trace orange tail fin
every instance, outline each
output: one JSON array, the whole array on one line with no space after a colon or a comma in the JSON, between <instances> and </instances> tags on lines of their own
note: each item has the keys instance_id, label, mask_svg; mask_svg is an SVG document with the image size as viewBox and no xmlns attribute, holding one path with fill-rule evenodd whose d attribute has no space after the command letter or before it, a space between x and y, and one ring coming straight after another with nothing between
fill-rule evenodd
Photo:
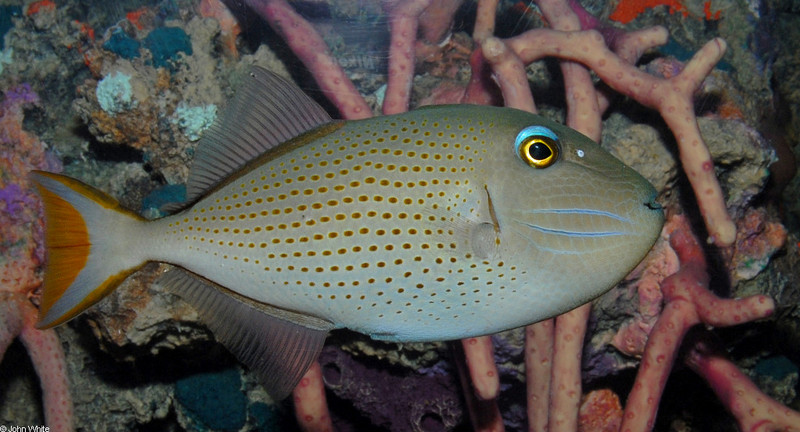
<instances>
[{"instance_id":1,"label":"orange tail fin","mask_svg":"<svg viewBox=\"0 0 800 432\"><path fill-rule=\"evenodd\" d=\"M38 171L30 173L39 190L45 208L45 238L47 259L38 327L49 328L65 322L76 316L111 292L121 281L143 264L145 260L123 246L131 233L136 231L144 223L140 217L121 208L117 201L100 191L66 176Z\"/></svg>"}]
</instances>

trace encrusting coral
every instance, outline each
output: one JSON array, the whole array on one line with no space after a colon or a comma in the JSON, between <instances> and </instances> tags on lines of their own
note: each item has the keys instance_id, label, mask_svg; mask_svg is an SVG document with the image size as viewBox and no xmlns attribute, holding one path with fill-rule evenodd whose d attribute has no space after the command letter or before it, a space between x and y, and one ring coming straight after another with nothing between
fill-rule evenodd
<instances>
[{"instance_id":1,"label":"encrusting coral","mask_svg":"<svg viewBox=\"0 0 800 432\"><path fill-rule=\"evenodd\" d=\"M73 426L73 410L68 381L64 353L59 339L54 330L39 330L34 327L38 317L38 289L41 284L38 268L44 260L40 204L32 186L27 179L28 170L35 169L61 170L56 159L46 153L44 144L39 139L22 128L25 108L39 103L39 97L28 84L20 84L15 87L7 89L0 104L0 246L3 252L0 256L0 360L14 338L19 338L25 346L40 380L44 402L45 420L52 431L70 431Z\"/></svg>"}]
</instances>

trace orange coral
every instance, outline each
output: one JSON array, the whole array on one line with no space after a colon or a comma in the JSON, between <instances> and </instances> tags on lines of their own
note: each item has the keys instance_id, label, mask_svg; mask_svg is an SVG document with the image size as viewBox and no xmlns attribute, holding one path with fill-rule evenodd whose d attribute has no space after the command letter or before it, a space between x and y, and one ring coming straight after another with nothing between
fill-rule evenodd
<instances>
[{"instance_id":1,"label":"orange coral","mask_svg":"<svg viewBox=\"0 0 800 432\"><path fill-rule=\"evenodd\" d=\"M688 16L688 11L680 0L621 0L618 4L616 8L609 17L609 19L625 24L629 23L639 15L647 10L655 7L664 5L669 7L671 13L678 12L682 13L684 17Z\"/></svg>"},{"instance_id":2,"label":"orange coral","mask_svg":"<svg viewBox=\"0 0 800 432\"><path fill-rule=\"evenodd\" d=\"M127 13L125 18L139 30L144 30L145 24L143 18L149 15L153 15L149 8L145 6L133 11Z\"/></svg>"},{"instance_id":3,"label":"orange coral","mask_svg":"<svg viewBox=\"0 0 800 432\"><path fill-rule=\"evenodd\" d=\"M616 432L620 429L622 417L622 407L619 398L616 393L608 389L602 389L589 392L583 397L579 411L579 432Z\"/></svg>"},{"instance_id":4,"label":"orange coral","mask_svg":"<svg viewBox=\"0 0 800 432\"><path fill-rule=\"evenodd\" d=\"M685 17L689 16L690 12L685 6L681 0L621 0L618 4L616 8L609 17L609 19L625 24L631 21L647 10L659 6L668 6L671 14L676 12L680 13ZM712 10L711 5L712 1L708 0L703 3L703 19L709 21L721 19L722 10ZM694 15L698 15L699 11L694 11Z\"/></svg>"},{"instance_id":5,"label":"orange coral","mask_svg":"<svg viewBox=\"0 0 800 432\"><path fill-rule=\"evenodd\" d=\"M224 3L219 0L201 0L199 7L199 11L202 16L216 19L220 26L223 46L227 54L234 58L238 58L238 51L236 45L236 39L241 31L238 22Z\"/></svg>"},{"instance_id":6,"label":"orange coral","mask_svg":"<svg viewBox=\"0 0 800 432\"><path fill-rule=\"evenodd\" d=\"M756 276L768 263L773 254L784 246L787 238L787 231L780 222L772 218L764 208L749 208L737 224L737 240L733 248L725 250L730 274L733 281L750 279Z\"/></svg>"},{"instance_id":7,"label":"orange coral","mask_svg":"<svg viewBox=\"0 0 800 432\"><path fill-rule=\"evenodd\" d=\"M51 0L40 0L35 2L34 2L29 5L26 11L26 15L31 16L43 11L55 11L56 7L55 3Z\"/></svg>"},{"instance_id":8,"label":"orange coral","mask_svg":"<svg viewBox=\"0 0 800 432\"><path fill-rule=\"evenodd\" d=\"M146 150L153 144L152 132L154 127L150 126L156 124L156 119L151 117L147 111L143 110L139 110L128 112L123 112L113 116L101 110L96 110L91 115L91 119L90 128L95 129L95 135L102 136L104 142L119 144L126 144L138 149Z\"/></svg>"}]
</instances>

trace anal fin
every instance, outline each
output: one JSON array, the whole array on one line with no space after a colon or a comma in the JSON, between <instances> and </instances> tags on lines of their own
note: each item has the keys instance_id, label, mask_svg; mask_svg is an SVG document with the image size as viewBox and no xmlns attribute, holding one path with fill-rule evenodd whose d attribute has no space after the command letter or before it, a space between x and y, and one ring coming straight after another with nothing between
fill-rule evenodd
<instances>
[{"instance_id":1,"label":"anal fin","mask_svg":"<svg viewBox=\"0 0 800 432\"><path fill-rule=\"evenodd\" d=\"M333 328L333 324L324 320L256 302L221 286L180 268L175 268L162 276L157 283L185 300L197 310L202 320L214 334L216 338L242 362L258 375L269 394L277 401L289 395L321 351L328 332Z\"/></svg>"}]
</instances>

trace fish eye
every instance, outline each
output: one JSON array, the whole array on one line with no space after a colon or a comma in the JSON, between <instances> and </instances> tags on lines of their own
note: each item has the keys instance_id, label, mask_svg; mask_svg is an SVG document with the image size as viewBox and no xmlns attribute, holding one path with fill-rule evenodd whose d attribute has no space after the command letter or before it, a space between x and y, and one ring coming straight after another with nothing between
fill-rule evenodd
<instances>
[{"instance_id":1,"label":"fish eye","mask_svg":"<svg viewBox=\"0 0 800 432\"><path fill-rule=\"evenodd\" d=\"M515 142L515 151L520 158L529 165L535 168L545 168L551 166L558 158L560 150L558 142L558 138L553 131L548 128L541 126L531 126L522 130L518 135Z\"/></svg>"}]
</instances>

